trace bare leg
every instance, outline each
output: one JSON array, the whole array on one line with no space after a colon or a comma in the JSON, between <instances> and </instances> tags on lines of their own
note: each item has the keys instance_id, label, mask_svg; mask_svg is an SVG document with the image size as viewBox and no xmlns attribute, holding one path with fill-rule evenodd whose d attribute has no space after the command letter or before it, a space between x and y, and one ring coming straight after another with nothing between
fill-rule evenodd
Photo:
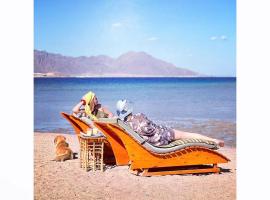
<instances>
[{"instance_id":1,"label":"bare leg","mask_svg":"<svg viewBox=\"0 0 270 200\"><path fill-rule=\"evenodd\" d=\"M186 132L178 130L176 130L174 129L175 134L175 138L176 140L178 139L182 139L186 138L189 139L187 138L202 139L212 141L216 143L221 147L225 146L224 145L224 141L212 138L196 133Z\"/></svg>"}]
</instances>

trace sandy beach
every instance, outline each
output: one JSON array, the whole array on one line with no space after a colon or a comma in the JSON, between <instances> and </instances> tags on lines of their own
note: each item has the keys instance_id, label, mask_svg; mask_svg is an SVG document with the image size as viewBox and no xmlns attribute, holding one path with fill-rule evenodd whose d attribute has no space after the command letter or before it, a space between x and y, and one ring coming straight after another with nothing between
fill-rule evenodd
<instances>
[{"instance_id":1,"label":"sandy beach","mask_svg":"<svg viewBox=\"0 0 270 200\"><path fill-rule=\"evenodd\" d=\"M53 199L144 199L232 199L236 199L236 151L235 147L228 146L220 149L219 152L231 159L229 163L219 165L223 168L223 172L219 174L197 175L172 175L153 177L140 177L129 173L128 166L106 166L105 172L98 171L94 172L91 171L87 172L79 167L79 159L70 160L63 162L57 162L53 161L55 148L53 142L56 133L42 133L34 132L34 199L42 200ZM64 134L60 134L65 136L73 152L79 152L79 144L76 135Z\"/></svg>"}]
</instances>

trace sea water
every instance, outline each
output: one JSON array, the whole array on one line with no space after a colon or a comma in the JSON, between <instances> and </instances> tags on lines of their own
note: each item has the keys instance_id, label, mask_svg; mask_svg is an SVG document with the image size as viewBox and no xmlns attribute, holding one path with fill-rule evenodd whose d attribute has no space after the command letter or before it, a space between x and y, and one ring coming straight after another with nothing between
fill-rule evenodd
<instances>
[{"instance_id":1,"label":"sea water","mask_svg":"<svg viewBox=\"0 0 270 200\"><path fill-rule=\"evenodd\" d=\"M70 113L74 105L78 103L83 95L90 90L96 93L99 102L116 115L116 109L115 105L118 99L127 99L133 102L134 109L134 113L140 112L145 114L152 120L157 123L167 125L172 127L176 127L180 124L190 124L190 122L216 121L236 123L236 78L217 78L210 77L208 78L34 78L34 130L41 132L73 132L71 125L60 115L60 112Z\"/></svg>"}]
</instances>

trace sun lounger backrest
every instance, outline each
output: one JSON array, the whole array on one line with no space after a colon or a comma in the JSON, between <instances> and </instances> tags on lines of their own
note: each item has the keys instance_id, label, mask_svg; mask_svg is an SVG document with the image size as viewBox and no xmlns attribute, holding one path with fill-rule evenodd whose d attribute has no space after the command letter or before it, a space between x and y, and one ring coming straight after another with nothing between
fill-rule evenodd
<instances>
[{"instance_id":1,"label":"sun lounger backrest","mask_svg":"<svg viewBox=\"0 0 270 200\"><path fill-rule=\"evenodd\" d=\"M115 125L116 126L117 126L123 130L129 135L136 141L144 147L149 151L162 154L163 153L167 153L175 151L181 149L192 146L198 146L208 148L216 148L216 146L214 145L209 144L205 143L192 143L192 142L179 145L171 147L166 147L168 148L154 146L147 142L137 133L128 125L121 120L119 119L114 119L100 118L98 121Z\"/></svg>"},{"instance_id":2,"label":"sun lounger backrest","mask_svg":"<svg viewBox=\"0 0 270 200\"><path fill-rule=\"evenodd\" d=\"M74 129L75 133L78 135L82 130L80 126L76 123L72 117L73 116L66 113L62 112L61 111L61 115L66 119L67 119Z\"/></svg>"}]
</instances>

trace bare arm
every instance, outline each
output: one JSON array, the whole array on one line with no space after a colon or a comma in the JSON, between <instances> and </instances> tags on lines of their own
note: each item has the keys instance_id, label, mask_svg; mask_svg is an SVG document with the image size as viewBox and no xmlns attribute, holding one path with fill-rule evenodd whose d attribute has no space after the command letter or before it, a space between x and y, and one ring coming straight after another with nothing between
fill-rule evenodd
<instances>
[{"instance_id":1,"label":"bare arm","mask_svg":"<svg viewBox=\"0 0 270 200\"><path fill-rule=\"evenodd\" d=\"M113 113L109 111L106 107L102 107L102 111L107 114L108 114L108 118L112 118L113 117Z\"/></svg>"},{"instance_id":2,"label":"bare arm","mask_svg":"<svg viewBox=\"0 0 270 200\"><path fill-rule=\"evenodd\" d=\"M79 113L80 109L83 104L83 101L81 101L73 107L72 112L76 114Z\"/></svg>"}]
</instances>

